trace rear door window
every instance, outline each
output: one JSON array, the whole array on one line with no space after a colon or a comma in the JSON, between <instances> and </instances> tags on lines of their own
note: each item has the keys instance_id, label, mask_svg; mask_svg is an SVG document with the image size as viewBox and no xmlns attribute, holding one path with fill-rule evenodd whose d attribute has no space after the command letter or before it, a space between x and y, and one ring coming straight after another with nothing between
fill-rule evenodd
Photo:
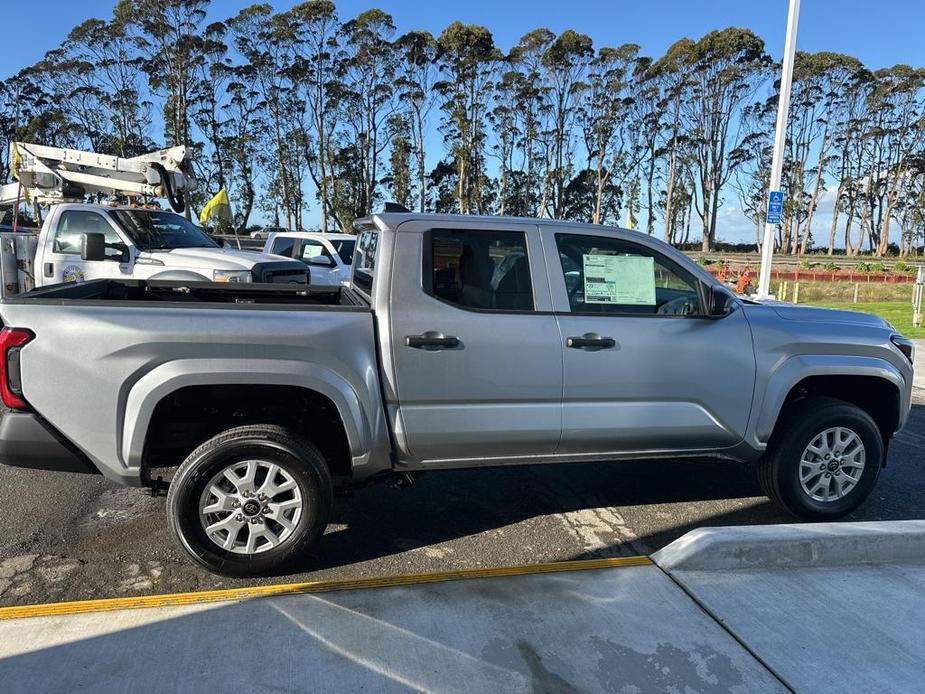
<instances>
[{"instance_id":1,"label":"rear door window","mask_svg":"<svg viewBox=\"0 0 925 694\"><path fill-rule=\"evenodd\" d=\"M274 254L292 258L293 256L293 250L296 242L294 238L280 237L276 237L273 242L270 252Z\"/></svg>"},{"instance_id":2,"label":"rear door window","mask_svg":"<svg viewBox=\"0 0 925 694\"><path fill-rule=\"evenodd\" d=\"M526 235L522 232L467 230L431 230L425 237L426 248L424 274L427 292L436 298L464 308L484 310L501 310L532 311L534 307L533 291L526 245Z\"/></svg>"}]
</instances>

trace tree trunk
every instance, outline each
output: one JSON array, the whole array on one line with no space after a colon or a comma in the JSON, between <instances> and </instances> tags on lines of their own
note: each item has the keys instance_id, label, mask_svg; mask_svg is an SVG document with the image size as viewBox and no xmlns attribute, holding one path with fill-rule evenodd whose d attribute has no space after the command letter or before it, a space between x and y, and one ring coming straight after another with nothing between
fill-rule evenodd
<instances>
[{"instance_id":1,"label":"tree trunk","mask_svg":"<svg viewBox=\"0 0 925 694\"><path fill-rule=\"evenodd\" d=\"M843 181L840 181L837 189L831 224L829 232L829 237L827 255L830 256L834 255L835 240L839 215L839 203L843 189Z\"/></svg>"},{"instance_id":2,"label":"tree trunk","mask_svg":"<svg viewBox=\"0 0 925 694\"><path fill-rule=\"evenodd\" d=\"M669 159L666 190L666 199L664 215L664 239L666 243L672 243L674 239L675 235L673 227L673 210L672 210L676 168L676 154L673 146Z\"/></svg>"}]
</instances>

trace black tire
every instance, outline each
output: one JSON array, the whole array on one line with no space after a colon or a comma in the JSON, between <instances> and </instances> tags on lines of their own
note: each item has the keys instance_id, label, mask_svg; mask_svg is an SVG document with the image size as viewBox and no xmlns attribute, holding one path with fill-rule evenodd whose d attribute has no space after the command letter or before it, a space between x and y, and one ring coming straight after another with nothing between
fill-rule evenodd
<instances>
[{"instance_id":1,"label":"black tire","mask_svg":"<svg viewBox=\"0 0 925 694\"><path fill-rule=\"evenodd\" d=\"M884 445L880 431L871 416L855 405L829 397L813 397L795 403L782 416L769 443L768 450L759 465L758 476L762 489L769 498L793 515L806 520L830 520L839 518L855 510L870 494L880 473L884 455ZM814 500L800 483L800 460L805 450L817 435L832 427L845 427L856 433L864 445L865 463L858 483L840 499L829 501Z\"/></svg>"},{"instance_id":2,"label":"black tire","mask_svg":"<svg viewBox=\"0 0 925 694\"><path fill-rule=\"evenodd\" d=\"M196 562L216 574L235 577L252 577L278 573L295 561L305 556L320 538L327 524L332 504L332 481L324 458L315 446L302 437L280 426L255 424L230 429L217 435L194 450L181 465L170 485L167 497L167 510L169 526L180 545ZM200 501L209 482L226 467L236 462L254 459L276 464L296 482L303 501L301 514L290 534L276 546L251 554L236 553L222 548L208 536L200 519Z\"/></svg>"}]
</instances>

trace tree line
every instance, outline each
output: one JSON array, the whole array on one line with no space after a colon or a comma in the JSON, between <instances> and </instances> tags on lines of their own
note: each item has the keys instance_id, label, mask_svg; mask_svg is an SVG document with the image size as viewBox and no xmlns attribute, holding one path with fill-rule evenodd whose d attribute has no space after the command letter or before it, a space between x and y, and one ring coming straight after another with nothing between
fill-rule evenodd
<instances>
[{"instance_id":1,"label":"tree line","mask_svg":"<svg viewBox=\"0 0 925 694\"><path fill-rule=\"evenodd\" d=\"M207 22L208 0L119 0L110 19L85 20L41 60L0 83L0 179L9 179L8 143L16 139L131 156L162 146L184 144L192 149L202 197L225 186L235 206L235 225L243 230L257 211L289 228L350 229L353 220L388 200L423 211L536 216L628 225L674 244L688 244L700 237L704 251L716 245L721 205L734 200L755 227L756 245L762 237L780 69L752 30L731 27L676 41L660 58L644 56L639 45L596 46L585 33L532 29L505 53L486 27L453 22L437 35L417 30L398 35L391 15L377 8L344 20L330 0L310 0L281 11L257 3L220 22ZM784 252L801 253L815 246L885 254L894 242L903 255L920 245L925 225L925 69L902 65L870 70L854 57L828 52L796 53L783 179L785 204L777 242ZM827 236L811 232L820 200L828 192L836 203ZM305 219L311 201L317 205L318 218Z\"/></svg>"}]
</instances>

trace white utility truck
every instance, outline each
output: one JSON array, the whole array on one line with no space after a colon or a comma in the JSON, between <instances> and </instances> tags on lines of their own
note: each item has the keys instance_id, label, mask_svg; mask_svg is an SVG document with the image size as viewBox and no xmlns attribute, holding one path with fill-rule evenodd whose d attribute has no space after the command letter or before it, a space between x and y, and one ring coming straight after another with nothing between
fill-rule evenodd
<instances>
[{"instance_id":1,"label":"white utility truck","mask_svg":"<svg viewBox=\"0 0 925 694\"><path fill-rule=\"evenodd\" d=\"M52 206L38 233L17 231L0 233L0 295L4 296L62 282L101 279L145 280L149 279L200 282L306 283L308 275L304 263L262 253L225 248L184 216L186 194L195 190L196 182L185 161L185 147L174 147L131 158L25 143L11 144L11 162L19 181L0 186L0 207L25 202ZM90 204L83 202L89 195L168 199L173 212L149 207Z\"/></svg>"}]
</instances>

